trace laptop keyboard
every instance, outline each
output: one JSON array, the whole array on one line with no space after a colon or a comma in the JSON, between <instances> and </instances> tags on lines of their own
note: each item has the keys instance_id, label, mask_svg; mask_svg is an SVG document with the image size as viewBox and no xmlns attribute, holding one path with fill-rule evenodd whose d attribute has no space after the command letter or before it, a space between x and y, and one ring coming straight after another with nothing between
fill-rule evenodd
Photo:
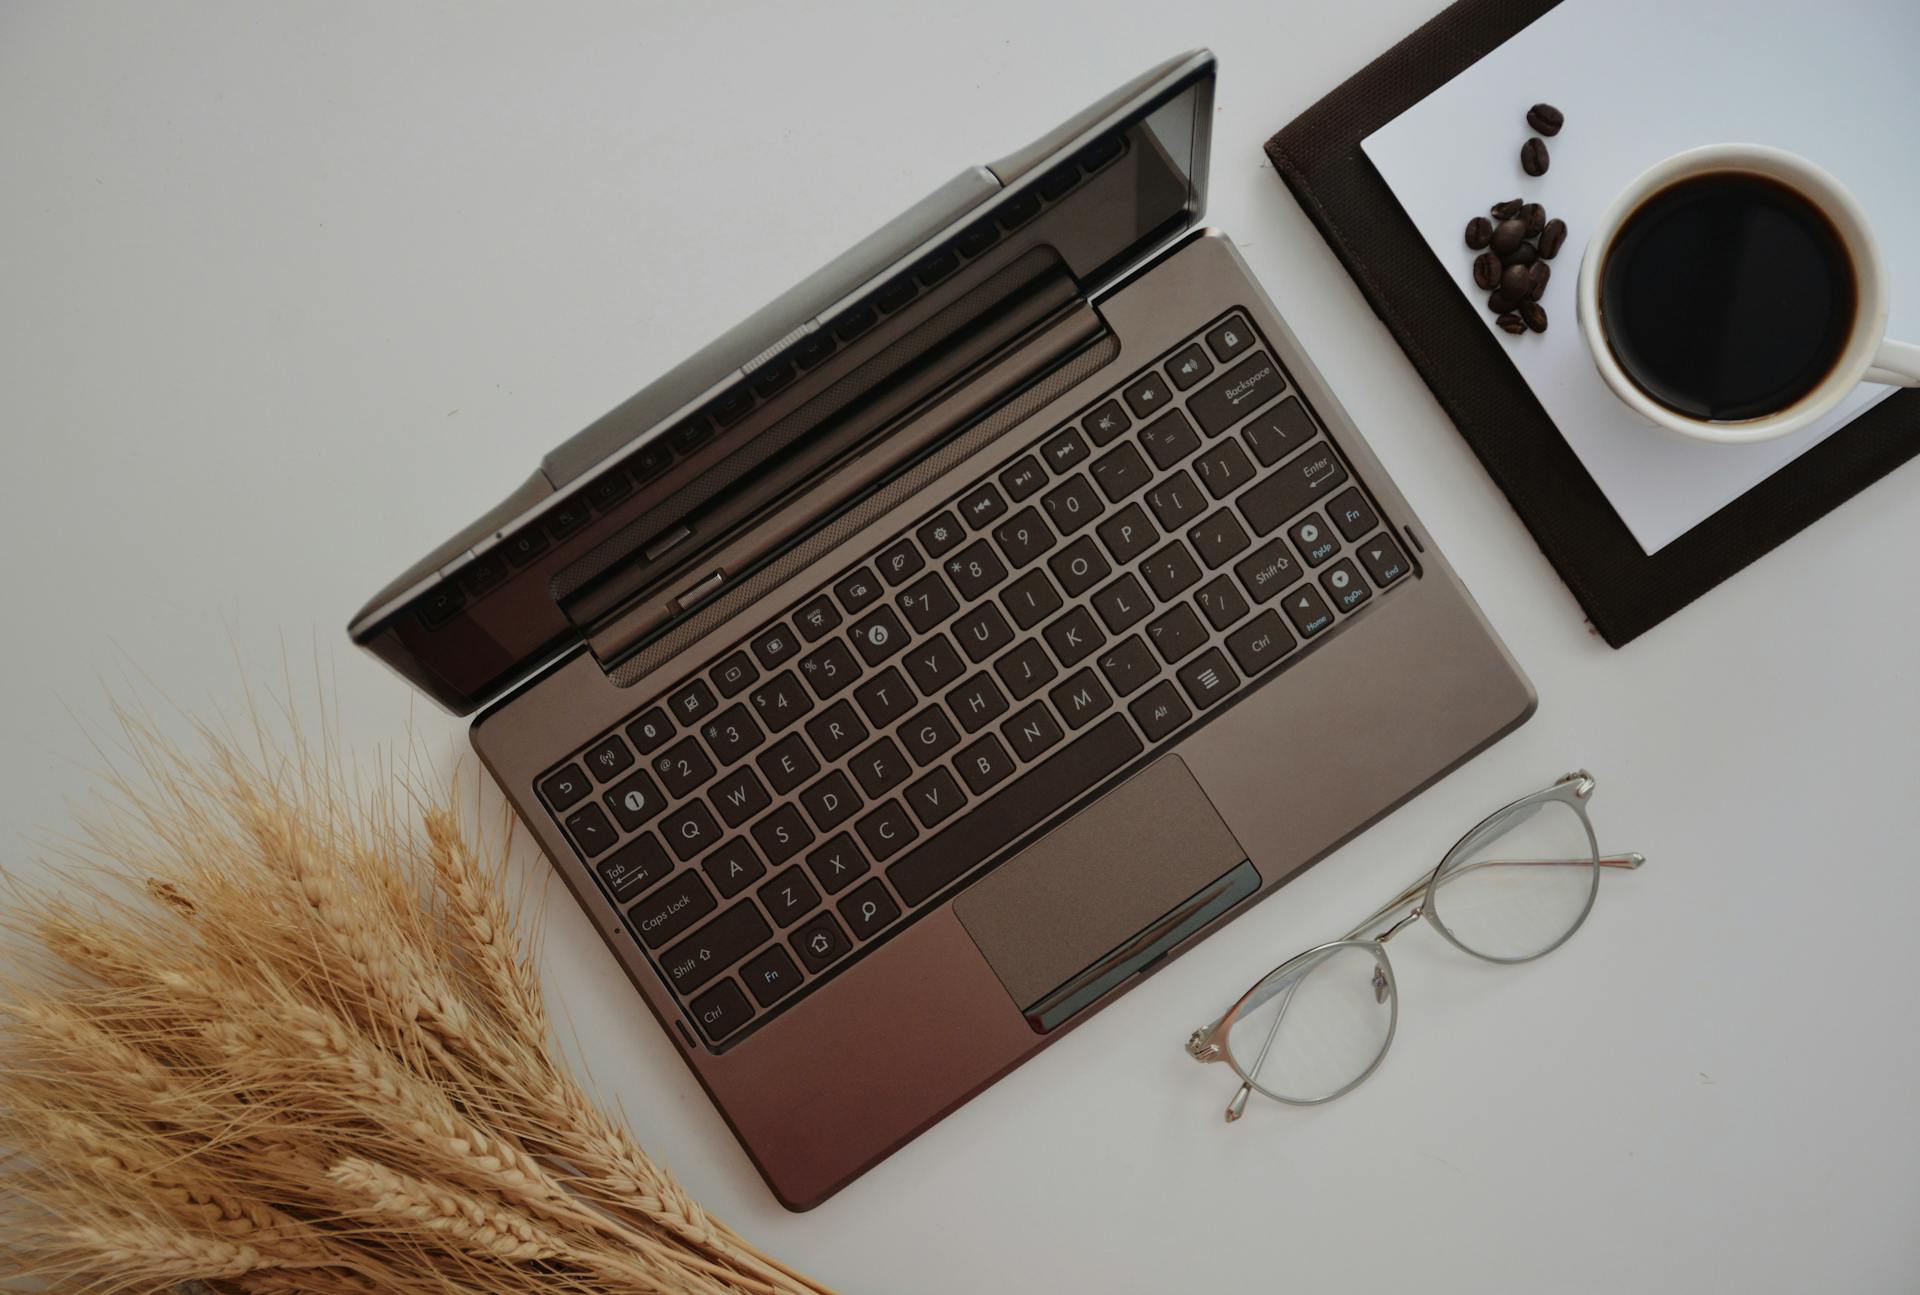
<instances>
[{"instance_id":1,"label":"laptop keyboard","mask_svg":"<svg viewBox=\"0 0 1920 1295\"><path fill-rule=\"evenodd\" d=\"M710 1044L732 1039L886 939L1059 811L1238 698L1411 572L1409 559L1276 360L1237 311L1211 326L792 606L787 613L537 780L536 790Z\"/></svg>"}]
</instances>

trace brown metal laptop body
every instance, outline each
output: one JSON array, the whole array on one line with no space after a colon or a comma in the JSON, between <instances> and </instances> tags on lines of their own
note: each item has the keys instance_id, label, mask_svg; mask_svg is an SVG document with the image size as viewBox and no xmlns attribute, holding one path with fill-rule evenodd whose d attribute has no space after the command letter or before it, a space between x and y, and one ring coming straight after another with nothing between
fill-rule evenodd
<instances>
[{"instance_id":1,"label":"brown metal laptop body","mask_svg":"<svg viewBox=\"0 0 1920 1295\"><path fill-rule=\"evenodd\" d=\"M1226 920L1528 717L1534 693L1227 240L1190 229L1203 201L1213 59L1201 52L1160 67L1023 152L966 175L554 453L524 489L389 587L354 621L354 636L453 710L493 702L474 724L474 744L783 1204L813 1206Z\"/></svg>"}]
</instances>

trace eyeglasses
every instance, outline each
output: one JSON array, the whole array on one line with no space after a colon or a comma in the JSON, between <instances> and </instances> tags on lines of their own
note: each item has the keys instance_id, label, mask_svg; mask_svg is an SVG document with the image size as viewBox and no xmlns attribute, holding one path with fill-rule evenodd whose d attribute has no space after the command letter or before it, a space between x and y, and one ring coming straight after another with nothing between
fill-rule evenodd
<instances>
[{"instance_id":1,"label":"eyeglasses","mask_svg":"<svg viewBox=\"0 0 1920 1295\"><path fill-rule=\"evenodd\" d=\"M1404 927L1424 916L1455 948L1495 963L1522 963L1541 957L1563 944L1584 923L1595 901L1602 867L1636 869L1646 861L1638 852L1601 857L1586 808L1597 782L1582 770L1496 811L1462 837L1431 872L1425 873L1339 940L1313 947L1282 964L1253 985L1221 1018L1191 1034L1186 1049L1198 1062L1227 1062L1243 1081L1224 1113L1228 1122L1239 1120L1252 1091L1290 1105L1317 1105L1349 1093L1377 1069L1391 1044L1398 1017L1397 986L1385 946ZM1391 917L1391 923L1370 938L1362 933Z\"/></svg>"}]
</instances>

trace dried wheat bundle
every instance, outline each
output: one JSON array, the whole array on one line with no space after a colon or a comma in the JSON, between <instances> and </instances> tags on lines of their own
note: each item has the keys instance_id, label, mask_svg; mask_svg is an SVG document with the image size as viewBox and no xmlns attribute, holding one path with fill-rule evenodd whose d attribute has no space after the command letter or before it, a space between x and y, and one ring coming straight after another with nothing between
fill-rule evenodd
<instances>
[{"instance_id":1,"label":"dried wheat bundle","mask_svg":"<svg viewBox=\"0 0 1920 1295\"><path fill-rule=\"evenodd\" d=\"M19 1290L279 1292L670 1292L674 1295L816 1295L824 1289L760 1252L699 1207L590 1096L562 1062L503 879L505 844L481 858L445 783L432 793L393 771L359 788L327 743L239 741L209 729L191 755L158 739L151 724L124 714L132 769L111 775L103 807L62 851L66 877L57 892L8 885L0 1012L0 1287Z\"/></svg>"}]
</instances>

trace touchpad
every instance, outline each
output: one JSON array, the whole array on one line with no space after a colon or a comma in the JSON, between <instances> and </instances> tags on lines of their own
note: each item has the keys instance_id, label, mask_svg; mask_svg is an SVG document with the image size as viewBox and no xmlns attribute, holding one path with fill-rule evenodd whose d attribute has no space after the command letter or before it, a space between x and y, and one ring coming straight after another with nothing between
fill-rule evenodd
<instances>
[{"instance_id":1,"label":"touchpad","mask_svg":"<svg viewBox=\"0 0 1920 1295\"><path fill-rule=\"evenodd\" d=\"M1169 755L1131 778L986 876L956 900L954 911L1012 997L1038 1030L1049 1029L1256 890L1259 881L1244 852L1180 757Z\"/></svg>"}]
</instances>

